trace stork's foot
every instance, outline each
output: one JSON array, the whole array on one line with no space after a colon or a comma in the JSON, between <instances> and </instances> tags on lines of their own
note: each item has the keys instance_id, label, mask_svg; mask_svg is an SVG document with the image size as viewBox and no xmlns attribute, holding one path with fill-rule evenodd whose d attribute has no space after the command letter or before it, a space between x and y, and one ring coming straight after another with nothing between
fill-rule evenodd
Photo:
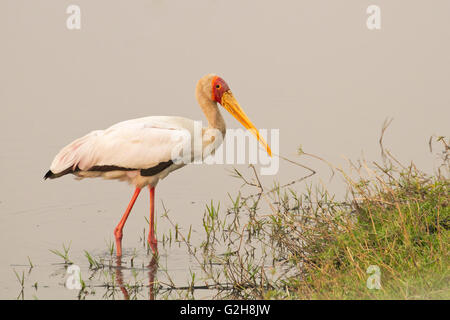
<instances>
[{"instance_id":1,"label":"stork's foot","mask_svg":"<svg viewBox=\"0 0 450 320\"><path fill-rule=\"evenodd\" d=\"M149 243L151 250L152 248L153 255L157 255L158 253L158 248L157 241L155 237L149 237L148 240L148 245Z\"/></svg>"},{"instance_id":2,"label":"stork's foot","mask_svg":"<svg viewBox=\"0 0 450 320\"><path fill-rule=\"evenodd\" d=\"M122 244L121 246L122 238L122 232L116 228L114 232L115 239L116 243L116 255L117 257L121 257L122 255Z\"/></svg>"}]
</instances>

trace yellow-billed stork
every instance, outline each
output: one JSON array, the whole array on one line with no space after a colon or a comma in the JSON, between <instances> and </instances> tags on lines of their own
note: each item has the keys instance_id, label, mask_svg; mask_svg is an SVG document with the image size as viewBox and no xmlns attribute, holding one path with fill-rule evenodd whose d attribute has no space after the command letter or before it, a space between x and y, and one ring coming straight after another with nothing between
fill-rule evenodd
<instances>
[{"instance_id":1,"label":"yellow-billed stork","mask_svg":"<svg viewBox=\"0 0 450 320\"><path fill-rule=\"evenodd\" d=\"M135 191L123 216L114 231L117 257L122 255L121 243L124 225L142 188L148 185L150 192L150 220L148 242L154 254L158 251L154 225L154 202L155 188L159 180L164 178L171 172L184 166L186 162L174 161L174 155L183 143L192 143L190 138L194 136L195 121L187 118L167 116L151 116L118 123L105 130L96 130L74 141L65 147L57 154L44 178L54 179L71 173L79 178L96 177L124 180L135 186ZM252 123L241 108L224 80L213 74L208 74L199 80L196 87L196 98L208 121L208 127L201 129L202 151L208 150L208 155L219 147L223 139L216 139L218 131L224 137L226 130L226 126L217 104L221 105L237 119L246 129L250 130L265 148L271 157L271 150ZM191 153L190 160L194 158L195 148L189 148Z\"/></svg>"}]
</instances>

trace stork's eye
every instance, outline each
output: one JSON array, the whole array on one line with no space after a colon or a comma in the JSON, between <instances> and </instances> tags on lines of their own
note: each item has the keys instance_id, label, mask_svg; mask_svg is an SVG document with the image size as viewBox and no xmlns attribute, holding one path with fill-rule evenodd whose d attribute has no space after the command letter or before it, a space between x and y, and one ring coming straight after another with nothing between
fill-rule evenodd
<instances>
[{"instance_id":1,"label":"stork's eye","mask_svg":"<svg viewBox=\"0 0 450 320\"><path fill-rule=\"evenodd\" d=\"M217 89L220 89L221 87L220 83L219 85L218 83L216 86Z\"/></svg>"}]
</instances>

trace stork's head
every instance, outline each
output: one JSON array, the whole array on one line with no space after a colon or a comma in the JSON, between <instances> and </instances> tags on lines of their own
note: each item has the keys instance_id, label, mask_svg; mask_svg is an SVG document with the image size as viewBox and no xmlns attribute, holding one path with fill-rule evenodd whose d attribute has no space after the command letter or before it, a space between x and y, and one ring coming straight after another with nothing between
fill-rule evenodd
<instances>
[{"instance_id":1,"label":"stork's head","mask_svg":"<svg viewBox=\"0 0 450 320\"><path fill-rule=\"evenodd\" d=\"M227 83L221 78L217 76L214 76L211 80L212 93L211 94L211 99L221 104L222 104L222 99L224 95L227 91L231 93L230 89Z\"/></svg>"},{"instance_id":2,"label":"stork's head","mask_svg":"<svg viewBox=\"0 0 450 320\"><path fill-rule=\"evenodd\" d=\"M227 83L221 78L213 74L208 74L200 79L197 85L197 98L199 98L199 92L201 96L206 96L211 101L219 103L221 105L248 130L254 135L266 150L271 157L272 153L270 148L265 141L260 135L258 131L246 115L233 95Z\"/></svg>"}]
</instances>

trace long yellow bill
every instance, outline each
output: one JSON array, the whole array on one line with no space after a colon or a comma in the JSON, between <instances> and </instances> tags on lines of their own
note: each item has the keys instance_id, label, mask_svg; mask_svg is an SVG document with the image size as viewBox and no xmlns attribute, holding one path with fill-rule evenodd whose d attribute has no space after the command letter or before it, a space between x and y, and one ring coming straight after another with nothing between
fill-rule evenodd
<instances>
[{"instance_id":1,"label":"long yellow bill","mask_svg":"<svg viewBox=\"0 0 450 320\"><path fill-rule=\"evenodd\" d=\"M230 113L248 130L252 133L266 150L269 156L273 156L270 148L265 141L260 135L258 131L249 119L242 109L237 101L234 97L230 90L223 93L221 103L224 108Z\"/></svg>"}]
</instances>

